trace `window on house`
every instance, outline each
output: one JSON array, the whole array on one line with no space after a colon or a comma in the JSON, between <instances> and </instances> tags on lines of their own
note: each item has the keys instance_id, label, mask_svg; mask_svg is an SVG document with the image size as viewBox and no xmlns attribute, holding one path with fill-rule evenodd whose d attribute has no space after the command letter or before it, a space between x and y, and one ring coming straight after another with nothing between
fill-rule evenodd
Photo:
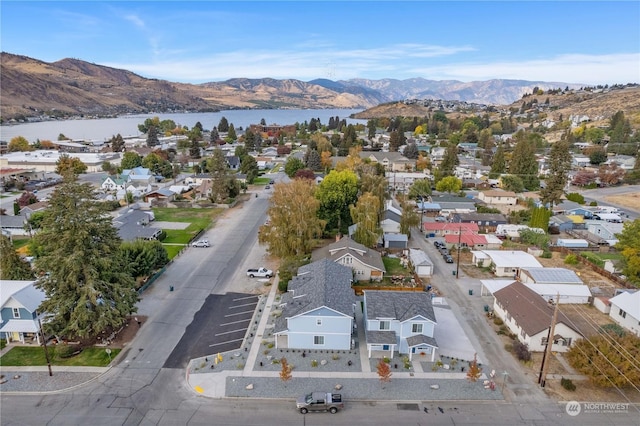
<instances>
[{"instance_id":1,"label":"window on house","mask_svg":"<svg viewBox=\"0 0 640 426\"><path fill-rule=\"evenodd\" d=\"M321 326L322 324L322 319L316 319L316 324L317 326Z\"/></svg>"},{"instance_id":2,"label":"window on house","mask_svg":"<svg viewBox=\"0 0 640 426\"><path fill-rule=\"evenodd\" d=\"M546 346L547 344L547 338L545 337L544 336L541 340L541 345Z\"/></svg>"},{"instance_id":3,"label":"window on house","mask_svg":"<svg viewBox=\"0 0 640 426\"><path fill-rule=\"evenodd\" d=\"M621 309L619 310L619 314L622 318L626 318L626 311L625 311Z\"/></svg>"},{"instance_id":4,"label":"window on house","mask_svg":"<svg viewBox=\"0 0 640 426\"><path fill-rule=\"evenodd\" d=\"M324 345L324 336L314 336L314 345Z\"/></svg>"},{"instance_id":5,"label":"window on house","mask_svg":"<svg viewBox=\"0 0 640 426\"><path fill-rule=\"evenodd\" d=\"M412 324L412 332L415 333L422 333L423 331L423 324Z\"/></svg>"},{"instance_id":6,"label":"window on house","mask_svg":"<svg viewBox=\"0 0 640 426\"><path fill-rule=\"evenodd\" d=\"M19 308L14 308L12 309L13 313L13 318L20 318L20 315Z\"/></svg>"},{"instance_id":7,"label":"window on house","mask_svg":"<svg viewBox=\"0 0 640 426\"><path fill-rule=\"evenodd\" d=\"M380 321L379 324L379 330L389 330L390 328L390 321Z\"/></svg>"}]
</instances>

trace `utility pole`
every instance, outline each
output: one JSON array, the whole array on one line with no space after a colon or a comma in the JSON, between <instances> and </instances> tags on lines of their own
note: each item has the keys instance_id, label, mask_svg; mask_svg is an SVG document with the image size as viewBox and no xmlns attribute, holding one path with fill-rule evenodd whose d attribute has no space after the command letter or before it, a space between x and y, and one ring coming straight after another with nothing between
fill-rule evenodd
<instances>
[{"instance_id":1,"label":"utility pole","mask_svg":"<svg viewBox=\"0 0 640 426\"><path fill-rule=\"evenodd\" d=\"M558 292L557 295L555 305L551 323L547 339L546 347L543 356L541 367L540 374L538 382L541 387L545 387L546 382L546 378L548 367L548 360L551 355L552 348L553 344L553 340L557 318L559 303L560 296Z\"/></svg>"},{"instance_id":2,"label":"utility pole","mask_svg":"<svg viewBox=\"0 0 640 426\"><path fill-rule=\"evenodd\" d=\"M47 364L48 368L49 376L52 376L52 369L50 360L47 347L45 334L44 333L41 321L39 317L38 316L38 321L39 329L42 339L43 348L44 348L45 357Z\"/></svg>"},{"instance_id":3,"label":"utility pole","mask_svg":"<svg viewBox=\"0 0 640 426\"><path fill-rule=\"evenodd\" d=\"M461 244L461 235L462 227L460 224L459 229L459 235L457 251L457 258L456 275L456 279L459 279L459 268L460 264Z\"/></svg>"}]
</instances>

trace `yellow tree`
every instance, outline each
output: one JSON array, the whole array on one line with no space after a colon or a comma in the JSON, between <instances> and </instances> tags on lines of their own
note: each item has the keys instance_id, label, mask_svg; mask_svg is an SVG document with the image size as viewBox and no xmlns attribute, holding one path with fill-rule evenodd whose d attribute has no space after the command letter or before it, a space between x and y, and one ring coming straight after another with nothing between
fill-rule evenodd
<instances>
[{"instance_id":1,"label":"yellow tree","mask_svg":"<svg viewBox=\"0 0 640 426\"><path fill-rule=\"evenodd\" d=\"M367 247L375 247L382 230L379 224L378 216L380 209L379 198L369 192L366 192L360 196L356 205L351 207L350 211L353 222L358 225L354 235L355 241Z\"/></svg>"},{"instance_id":2,"label":"yellow tree","mask_svg":"<svg viewBox=\"0 0 640 426\"><path fill-rule=\"evenodd\" d=\"M315 244L315 239L322 235L325 223L316 216L321 202L315 198L315 182L305 179L295 179L289 183L276 185L270 201L270 206L267 212L270 218L270 225L264 225L260 228L259 243L268 245L267 249L272 255L282 258L299 258L310 253Z\"/></svg>"},{"instance_id":3,"label":"yellow tree","mask_svg":"<svg viewBox=\"0 0 640 426\"><path fill-rule=\"evenodd\" d=\"M28 151L33 151L35 148L31 145L27 139L21 136L17 136L12 138L9 143L7 148L9 152Z\"/></svg>"},{"instance_id":4,"label":"yellow tree","mask_svg":"<svg viewBox=\"0 0 640 426\"><path fill-rule=\"evenodd\" d=\"M323 169L328 170L332 167L332 160L331 158L332 156L330 151L322 151L321 154L321 164L323 168Z\"/></svg>"},{"instance_id":5,"label":"yellow tree","mask_svg":"<svg viewBox=\"0 0 640 426\"><path fill-rule=\"evenodd\" d=\"M482 368L479 367L477 361L477 354L474 354L474 359L470 362L468 371L467 372L467 380L471 381L472 382L476 382L480 377L482 373Z\"/></svg>"},{"instance_id":6,"label":"yellow tree","mask_svg":"<svg viewBox=\"0 0 640 426\"><path fill-rule=\"evenodd\" d=\"M79 158L75 157L71 157L67 154L62 154L56 162L56 173L57 173L63 176L71 175L76 176L80 174L85 173L87 169L87 165L82 162Z\"/></svg>"},{"instance_id":7,"label":"yellow tree","mask_svg":"<svg viewBox=\"0 0 640 426\"><path fill-rule=\"evenodd\" d=\"M336 171L350 170L355 172L362 163L362 160L360 156L360 153L362 149L360 145L350 148L349 153L345 159L336 165Z\"/></svg>"},{"instance_id":8,"label":"yellow tree","mask_svg":"<svg viewBox=\"0 0 640 426\"><path fill-rule=\"evenodd\" d=\"M431 165L429 157L424 156L422 152L420 152L417 160L416 161L416 166L415 166L417 171L424 171L425 169L429 169Z\"/></svg>"}]
</instances>

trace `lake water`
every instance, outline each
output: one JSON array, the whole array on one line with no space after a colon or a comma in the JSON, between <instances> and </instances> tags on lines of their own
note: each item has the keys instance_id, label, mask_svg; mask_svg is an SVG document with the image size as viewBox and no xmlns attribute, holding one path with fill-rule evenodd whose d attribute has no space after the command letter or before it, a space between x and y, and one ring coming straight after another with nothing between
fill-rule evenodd
<instances>
[{"instance_id":1,"label":"lake water","mask_svg":"<svg viewBox=\"0 0 640 426\"><path fill-rule=\"evenodd\" d=\"M34 143L37 139L55 141L60 133L72 139L78 139L99 141L106 140L119 133L124 137L141 135L137 126L143 123L145 119L157 116L162 120L168 119L172 120L178 124L192 128L197 122L201 123L204 129L209 130L218 125L223 116L237 129L241 127L245 129L251 124L258 124L263 119L269 124L285 125L290 124L308 122L313 118L320 119L321 124L328 124L330 118L337 116L351 124L362 123L366 124L366 120L356 120L347 118L352 114L363 111L359 109L306 109L302 110L231 110L212 113L178 113L127 115L115 118L95 119L83 119L60 121L51 121L0 126L0 139L7 141L16 136L22 136Z\"/></svg>"}]
</instances>

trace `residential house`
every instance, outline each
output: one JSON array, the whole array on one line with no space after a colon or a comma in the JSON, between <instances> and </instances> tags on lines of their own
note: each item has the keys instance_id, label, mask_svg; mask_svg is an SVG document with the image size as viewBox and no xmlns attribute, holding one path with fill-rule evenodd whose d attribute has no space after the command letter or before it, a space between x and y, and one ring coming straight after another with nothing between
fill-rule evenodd
<instances>
[{"instance_id":1,"label":"residential house","mask_svg":"<svg viewBox=\"0 0 640 426\"><path fill-rule=\"evenodd\" d=\"M597 208L595 207L587 207L581 206L579 207L573 208L566 210L564 214L568 216L577 215L581 216L585 219L590 219L594 216L593 215Z\"/></svg>"},{"instance_id":2,"label":"residential house","mask_svg":"<svg viewBox=\"0 0 640 426\"><path fill-rule=\"evenodd\" d=\"M398 208L394 207L391 200L388 200L386 203L382 218L380 225L384 233L400 233L400 224L402 213Z\"/></svg>"},{"instance_id":3,"label":"residential house","mask_svg":"<svg viewBox=\"0 0 640 426\"><path fill-rule=\"evenodd\" d=\"M149 185L155 182L155 176L151 173L150 169L139 166L132 169L127 169L123 170L121 174L122 178L127 180L127 182L132 184L137 187Z\"/></svg>"},{"instance_id":4,"label":"residential house","mask_svg":"<svg viewBox=\"0 0 640 426\"><path fill-rule=\"evenodd\" d=\"M529 350L535 352L545 351L555 308L554 305L520 282L517 281L494 293L494 302L493 307L495 315L502 319L509 330L516 335L519 341L528 345ZM557 314L551 350L557 352L566 352L574 341L583 337L580 333L560 310Z\"/></svg>"},{"instance_id":5,"label":"residential house","mask_svg":"<svg viewBox=\"0 0 640 426\"><path fill-rule=\"evenodd\" d=\"M225 157L225 160L230 170L234 170L234 171L239 169L241 163L239 157L234 155L229 155Z\"/></svg>"},{"instance_id":6,"label":"residential house","mask_svg":"<svg viewBox=\"0 0 640 426\"><path fill-rule=\"evenodd\" d=\"M423 222L423 231L428 235L432 235L435 237L443 237L447 235L472 234L477 234L479 229L478 225L474 223L461 223L455 224L451 223L431 222Z\"/></svg>"},{"instance_id":7,"label":"residential house","mask_svg":"<svg viewBox=\"0 0 640 426\"><path fill-rule=\"evenodd\" d=\"M560 214L560 215L551 216L549 219L549 228L557 233L570 231L574 229L574 222L572 218L568 216Z\"/></svg>"},{"instance_id":8,"label":"residential house","mask_svg":"<svg viewBox=\"0 0 640 426\"><path fill-rule=\"evenodd\" d=\"M0 280L0 336L8 342L34 343L40 344L38 317L37 309L45 299L45 292L35 287L35 281L31 280Z\"/></svg>"},{"instance_id":9,"label":"residential house","mask_svg":"<svg viewBox=\"0 0 640 426\"><path fill-rule=\"evenodd\" d=\"M167 188L158 188L160 189L153 190L149 192L144 195L145 202L151 202L151 200L166 200L171 201L175 199L175 193L171 189Z\"/></svg>"},{"instance_id":10,"label":"residential house","mask_svg":"<svg viewBox=\"0 0 640 426\"><path fill-rule=\"evenodd\" d=\"M516 205L517 201L517 197L515 192L510 191L506 191L494 189L495 190L481 191L478 195L478 199L490 205Z\"/></svg>"},{"instance_id":11,"label":"residential house","mask_svg":"<svg viewBox=\"0 0 640 426\"><path fill-rule=\"evenodd\" d=\"M125 189L125 186L128 180L119 176L106 176L102 181L100 188L106 191L113 191Z\"/></svg>"},{"instance_id":12,"label":"residential house","mask_svg":"<svg viewBox=\"0 0 640 426\"><path fill-rule=\"evenodd\" d=\"M440 205L441 209L440 215L447 216L454 213L468 213L478 211L475 205L476 201L472 198L455 196L456 195L442 194L440 195L433 195L431 201Z\"/></svg>"},{"instance_id":13,"label":"residential house","mask_svg":"<svg viewBox=\"0 0 640 426\"><path fill-rule=\"evenodd\" d=\"M567 200L563 200L559 203L561 204L553 205L552 208L553 215L562 214L566 214L569 212L582 207L580 204L572 201Z\"/></svg>"},{"instance_id":14,"label":"residential house","mask_svg":"<svg viewBox=\"0 0 640 426\"><path fill-rule=\"evenodd\" d=\"M451 223L475 223L479 226L479 231L487 233L496 231L498 225L503 225L508 223L507 219L503 214L487 213L480 213L475 212L471 213L453 213L451 216Z\"/></svg>"},{"instance_id":15,"label":"residential house","mask_svg":"<svg viewBox=\"0 0 640 426\"><path fill-rule=\"evenodd\" d=\"M290 281L287 292L282 297L280 302L281 314L275 321L274 332L276 348L338 350L348 350L352 348L352 337L356 300L352 286L352 270L329 259L324 259L299 267L297 276Z\"/></svg>"},{"instance_id":16,"label":"residential house","mask_svg":"<svg viewBox=\"0 0 640 426\"><path fill-rule=\"evenodd\" d=\"M575 168L582 168L586 167L590 165L590 161L589 157L574 155L572 161L572 167Z\"/></svg>"},{"instance_id":17,"label":"residential house","mask_svg":"<svg viewBox=\"0 0 640 426\"><path fill-rule=\"evenodd\" d=\"M378 163L382 165L387 172L403 172L412 171L415 167L415 160L408 159L398 152L369 151L367 152L360 152L360 156L363 160L368 159L373 163Z\"/></svg>"},{"instance_id":18,"label":"residential house","mask_svg":"<svg viewBox=\"0 0 640 426\"><path fill-rule=\"evenodd\" d=\"M29 235L29 231L25 227L27 223L27 217L22 215L18 215L14 216L10 215L3 215L1 221L0 219L0 224L3 234L11 238L13 236L22 236Z\"/></svg>"},{"instance_id":19,"label":"residential house","mask_svg":"<svg viewBox=\"0 0 640 426\"><path fill-rule=\"evenodd\" d=\"M518 278L522 283L526 284L530 283L535 284L565 284L580 285L584 284L578 275L573 271L565 268L539 267L522 267L518 274Z\"/></svg>"},{"instance_id":20,"label":"residential house","mask_svg":"<svg viewBox=\"0 0 640 426\"><path fill-rule=\"evenodd\" d=\"M612 157L607 160L604 164L616 164L623 169L627 171L634 169L635 164L637 160L636 160L635 156L623 155L619 154Z\"/></svg>"},{"instance_id":21,"label":"residential house","mask_svg":"<svg viewBox=\"0 0 640 426\"><path fill-rule=\"evenodd\" d=\"M614 297L609 300L611 307L609 315L616 323L640 337L640 291L636 290L635 292L623 292Z\"/></svg>"},{"instance_id":22,"label":"residential house","mask_svg":"<svg viewBox=\"0 0 640 426\"><path fill-rule=\"evenodd\" d=\"M471 251L472 255L472 263L480 267L490 267L496 276L503 277L516 277L521 268L534 267L543 267L531 254L521 251L495 250L483 250L481 251Z\"/></svg>"},{"instance_id":23,"label":"residential house","mask_svg":"<svg viewBox=\"0 0 640 426\"><path fill-rule=\"evenodd\" d=\"M344 237L339 240L323 248L314 251L312 255L312 261L316 261L327 258L337 263L351 268L356 281L381 281L386 270L380 253L354 241L349 237Z\"/></svg>"},{"instance_id":24,"label":"residential house","mask_svg":"<svg viewBox=\"0 0 640 426\"><path fill-rule=\"evenodd\" d=\"M396 233L383 233L383 244L384 248L389 249L398 249L396 250L406 249L408 245L408 237L406 234Z\"/></svg>"},{"instance_id":25,"label":"residential house","mask_svg":"<svg viewBox=\"0 0 640 426\"><path fill-rule=\"evenodd\" d=\"M444 147L434 147L431 149L430 156L430 161L433 167L437 167L441 164L444 159L446 152L446 148Z\"/></svg>"},{"instance_id":26,"label":"residential house","mask_svg":"<svg viewBox=\"0 0 640 426\"><path fill-rule=\"evenodd\" d=\"M593 218L595 220L603 221L613 223L621 223L623 222L621 216L615 213L606 213L600 212L598 213L594 213Z\"/></svg>"},{"instance_id":27,"label":"residential house","mask_svg":"<svg viewBox=\"0 0 640 426\"><path fill-rule=\"evenodd\" d=\"M386 174L386 179L388 183L388 188L393 191L401 193L408 193L411 187L416 180L424 179L428 179L429 175L425 173L419 172L392 172Z\"/></svg>"},{"instance_id":28,"label":"residential house","mask_svg":"<svg viewBox=\"0 0 640 426\"><path fill-rule=\"evenodd\" d=\"M476 250L489 249L487 240L486 235L476 234L469 234L463 233L458 235L450 234L445 235L445 243L448 249L457 249L459 245L462 248L470 248ZM498 239L500 241L500 245L497 246L500 247L502 241Z\"/></svg>"},{"instance_id":29,"label":"residential house","mask_svg":"<svg viewBox=\"0 0 640 426\"><path fill-rule=\"evenodd\" d=\"M425 277L432 277L434 270L434 264L429 257L424 251L416 249L410 248L408 257L410 262L413 267L415 272L418 276Z\"/></svg>"},{"instance_id":30,"label":"residential house","mask_svg":"<svg viewBox=\"0 0 640 426\"><path fill-rule=\"evenodd\" d=\"M617 241L617 234L621 233L623 229L623 223L618 223L594 220L590 220L585 222L586 226L586 230L590 233L606 241Z\"/></svg>"},{"instance_id":31,"label":"residential house","mask_svg":"<svg viewBox=\"0 0 640 426\"><path fill-rule=\"evenodd\" d=\"M113 224L117 231L120 238L124 241L133 241L138 239L145 240L157 240L163 231L159 228L150 226L151 216L148 214L140 210L131 210L113 219Z\"/></svg>"},{"instance_id":32,"label":"residential house","mask_svg":"<svg viewBox=\"0 0 640 426\"><path fill-rule=\"evenodd\" d=\"M427 217L435 217L440 215L441 210L441 206L437 203L421 202L417 202L416 205L417 209L421 212L421 214Z\"/></svg>"},{"instance_id":33,"label":"residential house","mask_svg":"<svg viewBox=\"0 0 640 426\"><path fill-rule=\"evenodd\" d=\"M384 351L384 356L393 357L394 353L407 354L411 360L414 354L430 354L430 361L435 361L435 353L438 347L434 335L436 320L432 304L431 295L425 292L412 292L378 291L364 290L364 318L366 341L368 357L372 357L374 351Z\"/></svg>"},{"instance_id":34,"label":"residential house","mask_svg":"<svg viewBox=\"0 0 640 426\"><path fill-rule=\"evenodd\" d=\"M20 209L19 215L27 218L28 219L33 213L46 210L49 206L49 201L40 201L35 203L30 204Z\"/></svg>"}]
</instances>

